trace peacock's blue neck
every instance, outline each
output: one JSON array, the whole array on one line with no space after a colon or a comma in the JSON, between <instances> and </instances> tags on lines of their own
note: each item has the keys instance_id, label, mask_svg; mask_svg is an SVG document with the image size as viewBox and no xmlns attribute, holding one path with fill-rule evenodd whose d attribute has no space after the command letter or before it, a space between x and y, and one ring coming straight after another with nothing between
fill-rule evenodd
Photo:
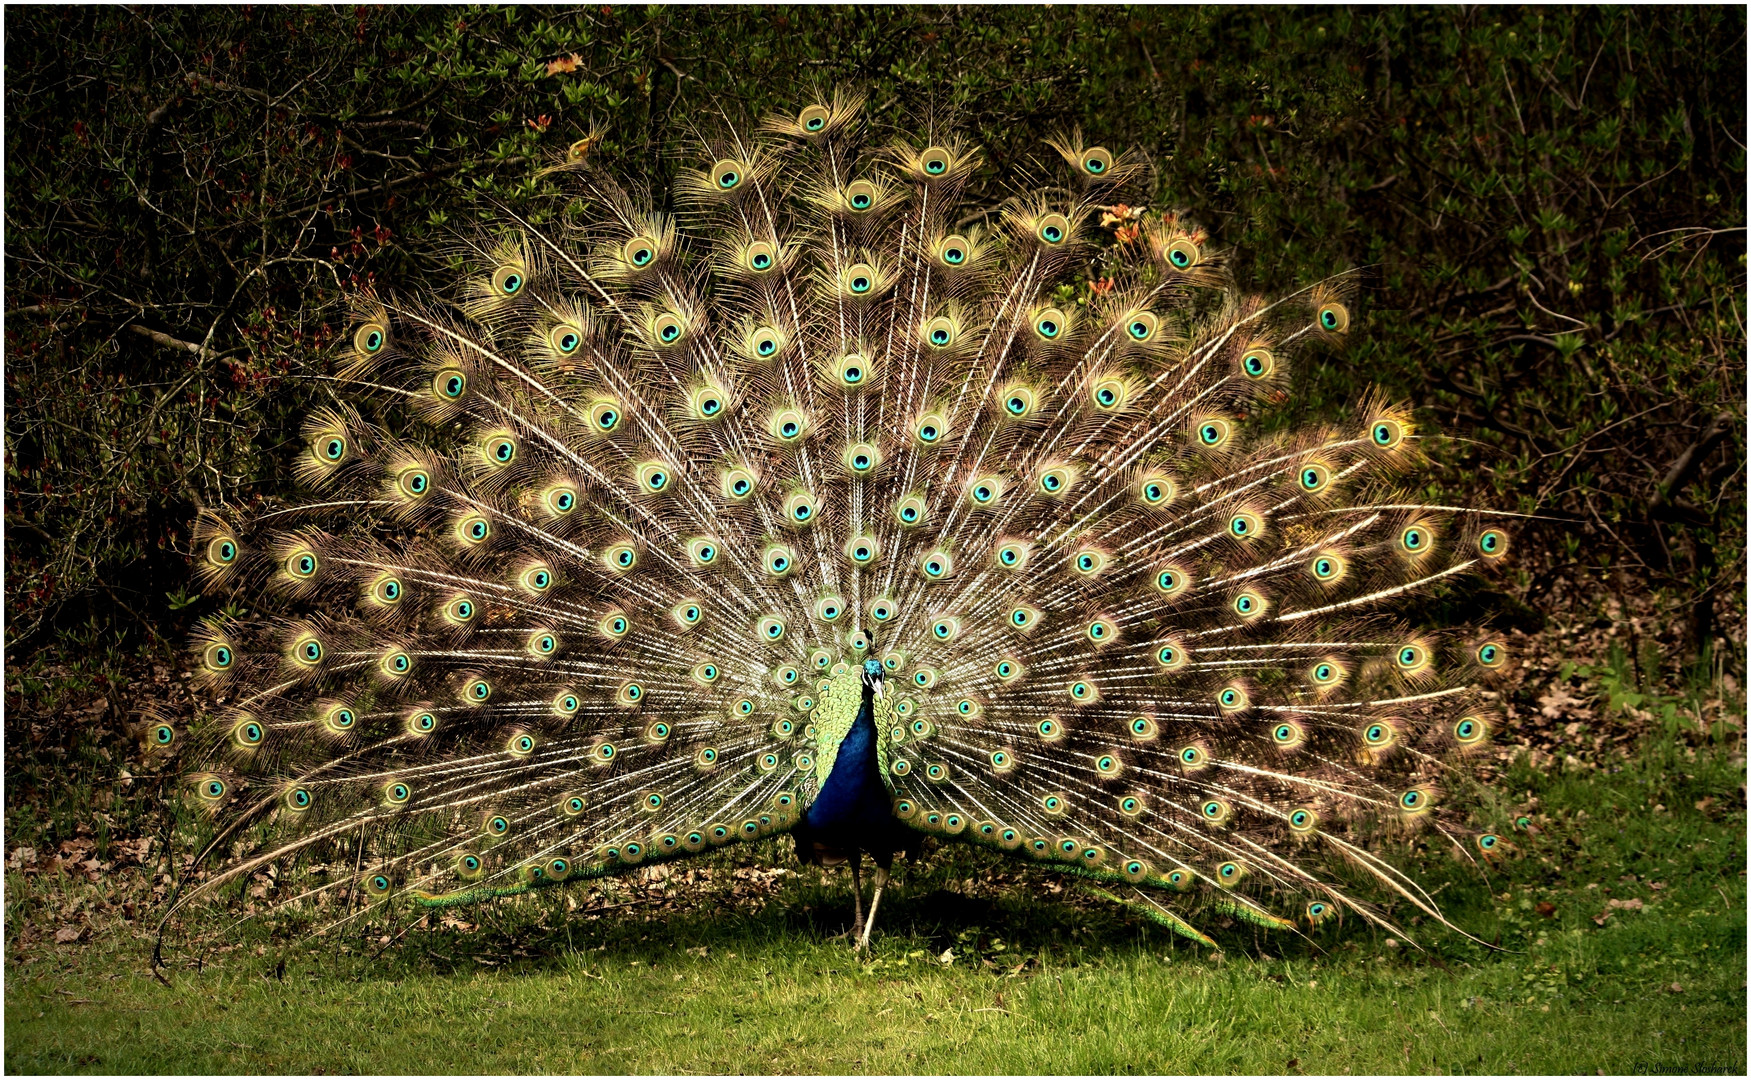
<instances>
[{"instance_id":1,"label":"peacock's blue neck","mask_svg":"<svg viewBox=\"0 0 1751 1080\"><path fill-rule=\"evenodd\" d=\"M804 820L809 827L819 830L851 829L885 824L891 816L890 801L881 777L877 758L873 700L870 688L865 686L857 716L839 747L833 768L805 813Z\"/></svg>"}]
</instances>

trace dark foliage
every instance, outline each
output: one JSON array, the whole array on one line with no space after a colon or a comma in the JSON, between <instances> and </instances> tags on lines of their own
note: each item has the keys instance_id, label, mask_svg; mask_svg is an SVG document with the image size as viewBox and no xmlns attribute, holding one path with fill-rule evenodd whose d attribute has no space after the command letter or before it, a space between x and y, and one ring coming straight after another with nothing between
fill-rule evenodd
<instances>
[{"instance_id":1,"label":"dark foliage","mask_svg":"<svg viewBox=\"0 0 1751 1080\"><path fill-rule=\"evenodd\" d=\"M1371 270L1358 347L1303 373L1270 422L1339 416L1374 387L1421 405L1432 424L1457 437L1436 475L1442 497L1505 504L1549 517L1523 534L1521 592L1535 606L1550 582L1583 566L1611 588L1662 589L1688 604L1692 649L1742 618L1745 488L1745 11L1741 8L1347 10L1046 8L13 8L6 22L6 647L14 659L94 620L179 641L183 616L209 605L186 591L188 525L197 506L265 499L285 490L298 416L332 392L323 380L347 291L372 282L402 290L442 288L444 237L492 221L495 203L539 212L548 191L538 165L586 134L604 165L663 190L692 129L761 116L846 82L869 91L876 118L903 128L938 115L969 129L989 155L977 192L994 205L1026 175L1045 135L1078 125L1108 145L1138 147L1155 165L1151 205L1186 207L1240 254L1242 280L1267 290L1360 264Z\"/></svg>"}]
</instances>

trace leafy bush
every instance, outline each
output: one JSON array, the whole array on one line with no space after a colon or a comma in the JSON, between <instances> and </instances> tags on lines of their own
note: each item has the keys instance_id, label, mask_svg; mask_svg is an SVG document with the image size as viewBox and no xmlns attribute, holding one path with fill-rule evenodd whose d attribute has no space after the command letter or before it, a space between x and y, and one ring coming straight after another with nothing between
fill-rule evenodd
<instances>
[{"instance_id":1,"label":"leafy bush","mask_svg":"<svg viewBox=\"0 0 1751 1080\"><path fill-rule=\"evenodd\" d=\"M581 136L604 165L662 192L696 129L761 116L847 84L869 91L875 119L905 129L942 118L964 125L988 152L973 195L992 206L1033 171L1043 136L1078 125L1108 145L1137 147L1155 166L1151 205L1187 208L1237 251L1240 279L1268 290L1363 266L1363 332L1353 352L1312 364L1267 423L1343 416L1374 385L1414 403L1458 441L1441 453L1437 496L1495 502L1546 517L1519 539L1527 600L1583 565L1617 588L1667 590L1687 604L1694 647L1716 632L1717 604L1740 626L1744 561L1745 10L1738 8L1549 9L683 8L19 8L7 21L6 603L9 654L86 619L121 619L172 640L189 597L184 552L195 507L267 499L286 489L298 416L333 394L327 346L344 332L344 295L367 284L436 289L448 281L439 242L511 208L539 212L550 193L537 168Z\"/></svg>"}]
</instances>

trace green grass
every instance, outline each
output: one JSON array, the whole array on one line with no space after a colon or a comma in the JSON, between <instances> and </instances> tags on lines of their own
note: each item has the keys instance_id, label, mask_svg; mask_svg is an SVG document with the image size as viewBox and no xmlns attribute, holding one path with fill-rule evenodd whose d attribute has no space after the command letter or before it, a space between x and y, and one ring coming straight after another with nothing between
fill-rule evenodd
<instances>
[{"instance_id":1,"label":"green grass","mask_svg":"<svg viewBox=\"0 0 1751 1080\"><path fill-rule=\"evenodd\" d=\"M1422 951L1352 922L1303 938L1202 919L1224 947L1219 955L1074 891L1052 892L1008 865L969 850L936 851L885 901L873 959L860 961L831 937L851 918L842 878L797 873L764 900L722 892L712 901L657 916L635 903L589 918L588 894L563 889L463 912L482 929L411 932L374 960L354 943L237 951L202 970L172 969L167 988L147 974L144 923L117 923L82 946L20 945L17 928L102 887L64 879L8 877L5 1068L12 1072L1226 1072L1743 1072L1746 1062L1745 833L1743 753L1662 740L1619 766L1548 771L1516 764L1497 785L1500 814L1527 814L1535 831L1515 833L1513 853L1485 877L1425 848L1408 855L1453 919L1499 952L1426 924L1414 928ZM778 844L716 859L716 867L792 864ZM636 895L632 882L607 886L609 900Z\"/></svg>"}]
</instances>

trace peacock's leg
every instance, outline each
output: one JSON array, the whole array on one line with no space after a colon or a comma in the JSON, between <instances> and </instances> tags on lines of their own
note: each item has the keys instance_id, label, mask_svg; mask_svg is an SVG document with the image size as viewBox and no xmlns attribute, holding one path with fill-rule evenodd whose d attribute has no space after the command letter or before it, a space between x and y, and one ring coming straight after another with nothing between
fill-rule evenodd
<instances>
[{"instance_id":1,"label":"peacock's leg","mask_svg":"<svg viewBox=\"0 0 1751 1080\"><path fill-rule=\"evenodd\" d=\"M868 920L863 924L861 937L856 949L861 950L868 949L869 941L883 889L889 877L889 872L878 865L875 876L875 885Z\"/></svg>"},{"instance_id":2,"label":"peacock's leg","mask_svg":"<svg viewBox=\"0 0 1751 1080\"><path fill-rule=\"evenodd\" d=\"M863 931L864 921L861 905L861 852L855 852L851 859L851 868L854 890L854 925L851 931L851 936L855 938Z\"/></svg>"}]
</instances>

